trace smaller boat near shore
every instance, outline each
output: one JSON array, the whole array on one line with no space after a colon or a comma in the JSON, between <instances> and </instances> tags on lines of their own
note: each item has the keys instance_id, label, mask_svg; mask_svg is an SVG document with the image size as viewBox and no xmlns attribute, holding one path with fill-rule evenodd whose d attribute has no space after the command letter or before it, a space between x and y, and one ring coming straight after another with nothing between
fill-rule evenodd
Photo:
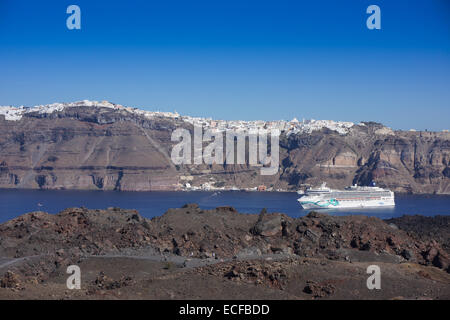
<instances>
[{"instance_id":1,"label":"smaller boat near shore","mask_svg":"<svg viewBox=\"0 0 450 320\"><path fill-rule=\"evenodd\" d=\"M395 206L395 199L394 192L389 190L374 186L358 186L356 185L348 187L343 190L334 190L326 186L324 182L319 188L309 188L305 191L298 191L297 193L302 196L297 201L299 202L303 209L315 209L338 208L359 208Z\"/></svg>"}]
</instances>

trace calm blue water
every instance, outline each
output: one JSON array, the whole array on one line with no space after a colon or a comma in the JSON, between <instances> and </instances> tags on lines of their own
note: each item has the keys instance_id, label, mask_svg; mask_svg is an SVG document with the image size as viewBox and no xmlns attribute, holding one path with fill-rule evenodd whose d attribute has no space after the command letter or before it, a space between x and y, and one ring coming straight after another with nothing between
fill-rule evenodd
<instances>
[{"instance_id":1,"label":"calm blue water","mask_svg":"<svg viewBox=\"0 0 450 320\"><path fill-rule=\"evenodd\" d=\"M118 207L138 210L144 217L152 217L161 215L169 208L176 208L188 203L198 203L202 208L209 209L225 205L230 205L236 208L239 212L248 213L259 213L262 208L267 208L269 212L283 212L295 218L306 214L311 210L302 210L296 200L299 196L295 193L255 192L126 192L102 191L57 191L25 190L0 190L0 223L30 211L45 211L51 213L56 213L69 207L78 207L82 206L92 209L100 209L110 207ZM384 218L396 217L406 214L419 214L428 216L439 215L450 215L450 196L396 195L396 208L388 208L341 210L326 209L322 211L335 215L362 214Z\"/></svg>"}]
</instances>

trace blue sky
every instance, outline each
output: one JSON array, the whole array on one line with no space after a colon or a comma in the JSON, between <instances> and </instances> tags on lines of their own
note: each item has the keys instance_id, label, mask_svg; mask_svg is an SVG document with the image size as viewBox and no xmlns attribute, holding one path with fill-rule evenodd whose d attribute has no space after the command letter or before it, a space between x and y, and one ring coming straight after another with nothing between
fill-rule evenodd
<instances>
[{"instance_id":1,"label":"blue sky","mask_svg":"<svg viewBox=\"0 0 450 320\"><path fill-rule=\"evenodd\" d=\"M177 111L184 114L225 119L257 119L270 120L300 118L330 119L348 121L378 121L397 129L424 129L435 130L450 129L450 0L401 0L285 1L233 1L174 1L96 1L92 0L46 1L0 0L0 105L30 105L87 99L109 101L150 110ZM71 3L81 7L81 30L67 30L66 25L66 9ZM366 7L376 3L381 9L381 30L368 30L366 26Z\"/></svg>"}]
</instances>

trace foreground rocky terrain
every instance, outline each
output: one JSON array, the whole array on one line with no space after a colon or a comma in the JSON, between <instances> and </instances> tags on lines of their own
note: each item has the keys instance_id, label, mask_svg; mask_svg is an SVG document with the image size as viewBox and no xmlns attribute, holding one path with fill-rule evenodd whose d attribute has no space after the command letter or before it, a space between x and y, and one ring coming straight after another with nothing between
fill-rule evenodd
<instances>
[{"instance_id":1,"label":"foreground rocky terrain","mask_svg":"<svg viewBox=\"0 0 450 320\"><path fill-rule=\"evenodd\" d=\"M82 208L67 209L56 215L39 212L29 213L0 225L0 299L236 299L450 299L449 217L424 218L407 216L388 221L362 216L334 216L313 212L304 217L295 219L279 213L268 213L263 209L259 215L238 213L233 207L221 207L211 210L203 210L195 204L189 204L181 208L168 210L164 215L150 219L142 218L137 211L112 208L104 210L90 210ZM368 266L376 264L381 268L381 290L369 290L366 285ZM68 290L66 267L77 264L81 270L81 290ZM427 223L416 224L414 220L423 220Z\"/></svg>"},{"instance_id":2,"label":"foreground rocky terrain","mask_svg":"<svg viewBox=\"0 0 450 320\"><path fill-rule=\"evenodd\" d=\"M295 190L306 185L317 185L326 180L331 187L342 187L354 184L366 185L374 181L397 192L450 194L450 132L418 132L394 131L380 124L368 122L334 130L326 127L317 130L282 133L280 139L280 168L277 174L266 176L260 174L260 167L247 164L174 165L170 158L173 145L171 134L177 128L185 128L192 131L194 127L182 117L156 116L147 117L138 110L129 110L78 103L69 108L53 107L49 110L31 109L19 117L5 113L15 110L8 108L0 117L0 188L133 190L177 190L188 184L198 187L206 184L215 188L225 187L254 188L264 184L267 188ZM288 122L285 126L296 126L297 122ZM209 126L217 121L208 120Z\"/></svg>"}]
</instances>

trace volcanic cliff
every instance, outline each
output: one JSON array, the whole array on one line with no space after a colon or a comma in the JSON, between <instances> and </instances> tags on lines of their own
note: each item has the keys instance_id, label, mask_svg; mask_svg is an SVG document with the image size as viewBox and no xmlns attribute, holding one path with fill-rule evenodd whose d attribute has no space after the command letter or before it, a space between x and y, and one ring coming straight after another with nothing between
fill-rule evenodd
<instances>
[{"instance_id":1,"label":"volcanic cliff","mask_svg":"<svg viewBox=\"0 0 450 320\"><path fill-rule=\"evenodd\" d=\"M172 148L176 142L171 142L171 134L177 128L193 129L192 123L177 114L154 113L150 116L141 110L121 107L110 104L93 105L89 102L79 102L67 107L63 105L32 109L2 107L0 114L0 188L130 190L134 191L157 190L177 190L188 184L194 186L205 184L215 187L253 188L264 184L267 188L295 190L305 185L315 185L325 181L332 187L342 187L356 183L366 185L374 181L397 192L450 194L450 132L430 132L394 131L380 124L368 122L357 124L339 123L335 126L320 126L310 130L282 131L280 138L280 167L277 174L265 176L260 174L260 166L226 164L200 165L174 165L170 158Z\"/></svg>"}]
</instances>

